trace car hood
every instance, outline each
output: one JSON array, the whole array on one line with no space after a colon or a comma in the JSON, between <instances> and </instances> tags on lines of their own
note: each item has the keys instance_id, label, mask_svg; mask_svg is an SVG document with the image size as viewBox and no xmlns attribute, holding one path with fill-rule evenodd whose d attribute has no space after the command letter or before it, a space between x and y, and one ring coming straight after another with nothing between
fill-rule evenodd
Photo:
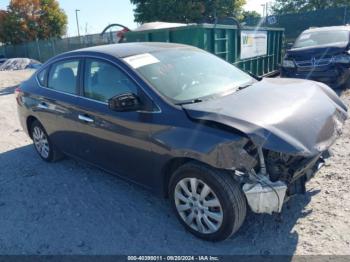
<instances>
[{"instance_id":1,"label":"car hood","mask_svg":"<svg viewBox=\"0 0 350 262\"><path fill-rule=\"evenodd\" d=\"M300 48L296 48L288 50L287 50L286 54L287 58L293 58L299 61L306 60L308 60L314 57L316 58L320 58L331 57L342 53L346 51L348 45L344 44L343 45L321 46L314 47Z\"/></svg>"},{"instance_id":2,"label":"car hood","mask_svg":"<svg viewBox=\"0 0 350 262\"><path fill-rule=\"evenodd\" d=\"M191 119L202 121L211 121L225 125L245 133L257 145L273 151L306 156L313 156L327 149L339 135L343 124L347 117L347 108L334 91L324 84L307 80L275 78L266 78L249 87L226 96L198 103L182 105Z\"/></svg>"}]
</instances>

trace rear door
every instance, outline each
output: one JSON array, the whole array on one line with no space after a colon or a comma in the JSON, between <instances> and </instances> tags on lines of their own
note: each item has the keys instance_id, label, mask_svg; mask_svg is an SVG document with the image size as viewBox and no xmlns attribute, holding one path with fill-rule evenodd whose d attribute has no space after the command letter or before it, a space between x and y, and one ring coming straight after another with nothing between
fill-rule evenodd
<instances>
[{"instance_id":1,"label":"rear door","mask_svg":"<svg viewBox=\"0 0 350 262\"><path fill-rule=\"evenodd\" d=\"M134 81L122 70L117 66L107 61L93 58L86 58L84 67L83 96L78 100L79 110L79 117L78 128L81 135L78 141L80 157L103 168L117 173L127 178L141 183L146 185L150 183L149 175L152 171L153 156L151 150L151 143L149 137L153 112L136 111L126 112L117 112L110 110L107 103L109 99L119 94L130 92L143 97L142 91Z\"/></svg>"},{"instance_id":2,"label":"rear door","mask_svg":"<svg viewBox=\"0 0 350 262\"><path fill-rule=\"evenodd\" d=\"M49 135L53 143L62 151L69 154L75 154L75 142L77 138L77 127L76 123L78 115L75 106L77 99L77 95L79 91L78 82L79 84L79 75L81 60L73 58L75 59L65 59L54 63L47 69L38 75L38 80L41 86L41 90L37 100L38 102L36 109L38 112L39 120L41 121Z\"/></svg>"}]
</instances>

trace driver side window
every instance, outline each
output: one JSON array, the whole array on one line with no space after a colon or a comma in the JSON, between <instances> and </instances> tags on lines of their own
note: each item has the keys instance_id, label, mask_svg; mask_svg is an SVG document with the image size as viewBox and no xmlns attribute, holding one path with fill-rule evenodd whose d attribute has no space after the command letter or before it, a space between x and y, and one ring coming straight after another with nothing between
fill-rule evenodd
<instances>
[{"instance_id":1,"label":"driver side window","mask_svg":"<svg viewBox=\"0 0 350 262\"><path fill-rule=\"evenodd\" d=\"M84 96L89 98L103 102L107 102L111 98L117 95L125 93L132 93L137 94L137 88L133 81L123 72L118 68L110 63L95 59L86 59L85 67L84 88Z\"/></svg>"}]
</instances>

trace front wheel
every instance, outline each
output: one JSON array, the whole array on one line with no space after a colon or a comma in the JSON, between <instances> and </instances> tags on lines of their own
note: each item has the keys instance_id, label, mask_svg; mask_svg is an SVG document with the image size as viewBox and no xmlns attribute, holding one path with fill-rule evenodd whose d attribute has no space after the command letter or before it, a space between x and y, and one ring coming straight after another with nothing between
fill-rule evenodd
<instances>
[{"instance_id":1,"label":"front wheel","mask_svg":"<svg viewBox=\"0 0 350 262\"><path fill-rule=\"evenodd\" d=\"M246 213L246 201L239 185L229 174L215 170L198 163L188 163L178 169L173 175L171 179L169 192L172 204L179 220L189 231L198 237L206 240L215 241L223 240L228 238L238 230L244 221Z\"/></svg>"}]
</instances>

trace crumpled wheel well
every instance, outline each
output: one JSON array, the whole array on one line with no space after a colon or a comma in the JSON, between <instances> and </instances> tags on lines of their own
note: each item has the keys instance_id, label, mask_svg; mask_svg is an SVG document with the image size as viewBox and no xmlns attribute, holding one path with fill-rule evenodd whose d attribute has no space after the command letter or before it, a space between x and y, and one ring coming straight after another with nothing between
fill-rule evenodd
<instances>
[{"instance_id":1,"label":"crumpled wheel well","mask_svg":"<svg viewBox=\"0 0 350 262\"><path fill-rule=\"evenodd\" d=\"M165 165L162 170L163 178L163 191L164 197L168 198L169 192L168 193L170 179L175 170L179 168L181 166L191 161L195 161L194 159L182 157L180 158L174 158L168 161Z\"/></svg>"},{"instance_id":2,"label":"crumpled wheel well","mask_svg":"<svg viewBox=\"0 0 350 262\"><path fill-rule=\"evenodd\" d=\"M165 198L168 198L169 188L169 184L171 177L176 170L181 166L189 162L193 162L200 163L207 166L211 168L214 168L204 163L199 161L192 158L181 157L177 157L170 160L165 164L162 170L163 178L163 194Z\"/></svg>"}]
</instances>

